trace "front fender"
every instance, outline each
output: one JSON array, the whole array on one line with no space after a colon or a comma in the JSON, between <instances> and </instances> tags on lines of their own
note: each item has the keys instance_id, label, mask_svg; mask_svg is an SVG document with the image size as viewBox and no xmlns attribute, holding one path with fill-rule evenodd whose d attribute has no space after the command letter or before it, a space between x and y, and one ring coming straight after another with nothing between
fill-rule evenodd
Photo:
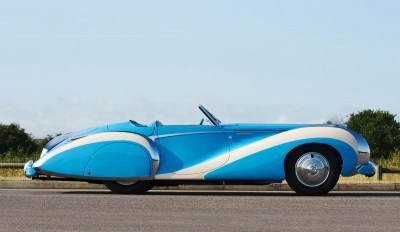
<instances>
[{"instance_id":1,"label":"front fender","mask_svg":"<svg viewBox=\"0 0 400 232\"><path fill-rule=\"evenodd\" d=\"M33 164L33 168L39 173L64 177L71 177L85 179L131 179L135 178L140 179L149 179L153 178L158 167L159 157L154 142L141 135L125 132L107 132L103 133L93 134L72 141L54 149Z\"/></svg>"},{"instance_id":2,"label":"front fender","mask_svg":"<svg viewBox=\"0 0 400 232\"><path fill-rule=\"evenodd\" d=\"M106 145L96 151L87 164L84 174L85 177L94 178L130 179L134 178L139 179L150 179L152 172L153 172L152 161L149 151L147 150L141 145L137 143L127 142L114 142Z\"/></svg>"}]
</instances>

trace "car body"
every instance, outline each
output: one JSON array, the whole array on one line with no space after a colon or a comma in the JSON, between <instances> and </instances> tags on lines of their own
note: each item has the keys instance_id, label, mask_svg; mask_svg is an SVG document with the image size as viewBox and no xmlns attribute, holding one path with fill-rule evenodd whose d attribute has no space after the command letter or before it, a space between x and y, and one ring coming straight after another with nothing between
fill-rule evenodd
<instances>
[{"instance_id":1,"label":"car body","mask_svg":"<svg viewBox=\"0 0 400 232\"><path fill-rule=\"evenodd\" d=\"M164 125L157 121L146 126L131 120L127 122L117 123L59 136L50 141L44 148L41 157L35 162L30 160L25 166L25 176L36 179L45 179L70 180L103 183L112 191L118 193L142 193L157 185L204 184L266 184L286 181L298 194L313 195L323 195L330 191L338 181L339 175L350 176L359 173L368 176L375 175L375 166L370 159L370 150L367 142L361 135L343 126L322 124L321 125L232 124L223 124L201 104L198 108L204 113L211 125L203 125L204 119L197 125Z\"/></svg>"}]
</instances>

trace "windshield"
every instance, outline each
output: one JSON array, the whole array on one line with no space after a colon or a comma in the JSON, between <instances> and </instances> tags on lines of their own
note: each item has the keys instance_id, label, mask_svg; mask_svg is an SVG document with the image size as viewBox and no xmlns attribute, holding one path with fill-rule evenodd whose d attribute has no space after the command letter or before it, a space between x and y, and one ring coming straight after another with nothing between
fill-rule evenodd
<instances>
[{"instance_id":1,"label":"windshield","mask_svg":"<svg viewBox=\"0 0 400 232\"><path fill-rule=\"evenodd\" d=\"M199 105L199 108L212 123L217 126L218 125L222 122L219 120L204 107L201 105Z\"/></svg>"}]
</instances>

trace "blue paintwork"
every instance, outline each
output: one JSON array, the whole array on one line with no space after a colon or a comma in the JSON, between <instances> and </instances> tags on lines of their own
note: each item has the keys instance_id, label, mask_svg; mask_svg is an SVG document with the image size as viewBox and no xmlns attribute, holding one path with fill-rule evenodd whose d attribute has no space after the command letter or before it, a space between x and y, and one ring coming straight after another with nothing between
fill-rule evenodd
<instances>
[{"instance_id":1,"label":"blue paintwork","mask_svg":"<svg viewBox=\"0 0 400 232\"><path fill-rule=\"evenodd\" d=\"M274 131L281 132L296 129L308 127L337 127L337 125L329 124L276 124L261 124L243 123L240 123L236 124L223 124L219 126L224 130L229 131Z\"/></svg>"},{"instance_id":2,"label":"blue paintwork","mask_svg":"<svg viewBox=\"0 0 400 232\"><path fill-rule=\"evenodd\" d=\"M357 169L358 173L366 176L370 177L375 175L375 170L376 166L374 162L372 161L370 161L366 164L362 164L357 167Z\"/></svg>"},{"instance_id":3,"label":"blue paintwork","mask_svg":"<svg viewBox=\"0 0 400 232\"><path fill-rule=\"evenodd\" d=\"M87 177L122 178L149 177L152 169L150 154L141 146L135 143L128 143L124 141L116 141L110 142L105 142L93 143L73 148L60 153L57 155L52 157L48 160L40 167L40 171L48 173L58 173L67 176L72 176L76 177L80 176Z\"/></svg>"},{"instance_id":4,"label":"blue paintwork","mask_svg":"<svg viewBox=\"0 0 400 232\"><path fill-rule=\"evenodd\" d=\"M32 166L28 167L25 169L25 175L28 177L34 176L36 173L36 172Z\"/></svg>"},{"instance_id":5,"label":"blue paintwork","mask_svg":"<svg viewBox=\"0 0 400 232\"><path fill-rule=\"evenodd\" d=\"M115 143L107 144L93 154L88 163L83 176L90 177L121 178L148 177L152 174L152 164L150 155L146 149L138 144L125 142L117 142Z\"/></svg>"},{"instance_id":6,"label":"blue paintwork","mask_svg":"<svg viewBox=\"0 0 400 232\"><path fill-rule=\"evenodd\" d=\"M33 160L29 161L25 164L24 169L25 176L30 177L34 176L36 174L36 170L33 167L33 161L31 161Z\"/></svg>"},{"instance_id":7,"label":"blue paintwork","mask_svg":"<svg viewBox=\"0 0 400 232\"><path fill-rule=\"evenodd\" d=\"M218 133L222 132L222 128L214 126L208 125L167 125L163 126L157 127L157 135L161 137L168 136L180 136L180 134L191 133L191 134L200 133L210 133L208 134L214 133Z\"/></svg>"},{"instance_id":8,"label":"blue paintwork","mask_svg":"<svg viewBox=\"0 0 400 232\"><path fill-rule=\"evenodd\" d=\"M44 148L48 151L55 149L64 145L68 143L72 140L87 136L93 134L101 133L106 132L127 132L139 134L146 136L150 136L153 135L155 128L153 127L145 127L147 126L140 127L136 126L130 121L118 123L97 127L87 129L73 133L66 134L58 136L49 142Z\"/></svg>"},{"instance_id":9,"label":"blue paintwork","mask_svg":"<svg viewBox=\"0 0 400 232\"><path fill-rule=\"evenodd\" d=\"M261 140L272 136L281 133L278 131L245 131L239 132L241 131L236 131L234 132L227 132L223 133L229 138L230 148L230 150L235 150L239 148Z\"/></svg>"},{"instance_id":10,"label":"blue paintwork","mask_svg":"<svg viewBox=\"0 0 400 232\"><path fill-rule=\"evenodd\" d=\"M218 127L212 126L192 126L166 126L158 127L158 136L161 136L156 141L159 152L162 154L162 159L157 174L163 174L171 172L175 172L195 165L219 156L225 156L223 160L227 161L229 157L229 145L226 136ZM178 134L180 135L163 137L164 135Z\"/></svg>"},{"instance_id":11,"label":"blue paintwork","mask_svg":"<svg viewBox=\"0 0 400 232\"><path fill-rule=\"evenodd\" d=\"M63 152L58 155L52 157L43 164L40 168L40 170L48 172L57 173L61 173L70 176L83 176L84 174L85 168L89 160L95 151L99 150L102 147L110 143L111 142L101 142L99 143L95 143L87 145L77 147L67 150Z\"/></svg>"},{"instance_id":12,"label":"blue paintwork","mask_svg":"<svg viewBox=\"0 0 400 232\"><path fill-rule=\"evenodd\" d=\"M330 139L321 139L309 139L292 142L273 147L251 155L232 163L222 167L212 172L208 173L205 177L206 179L215 180L222 180L226 179L237 180L281 180L285 179L284 161L286 156L290 151L299 146L304 144L315 143L327 145L334 147L340 154L347 154L342 156L343 161L342 174L343 176L347 176L351 175L357 162L357 155L353 149L349 145L338 140Z\"/></svg>"},{"instance_id":13,"label":"blue paintwork","mask_svg":"<svg viewBox=\"0 0 400 232\"><path fill-rule=\"evenodd\" d=\"M139 126L135 126L132 122L123 122L121 123L111 124L107 126L109 131L114 132L128 132L135 133L147 136L149 136L153 135L154 131L154 127Z\"/></svg>"},{"instance_id":14,"label":"blue paintwork","mask_svg":"<svg viewBox=\"0 0 400 232\"><path fill-rule=\"evenodd\" d=\"M99 127L91 128L77 132L59 136L50 141L44 148L48 151L54 150L70 142L75 139L77 139L93 134L101 133L105 132L109 132L107 126L101 126Z\"/></svg>"},{"instance_id":15,"label":"blue paintwork","mask_svg":"<svg viewBox=\"0 0 400 232\"><path fill-rule=\"evenodd\" d=\"M91 128L87 129L73 133L70 133L58 136L53 139L48 143L46 145L44 148L48 151L49 151L59 146L71 141L71 139L77 138L83 136L88 135L95 132L98 129L96 128Z\"/></svg>"},{"instance_id":16,"label":"blue paintwork","mask_svg":"<svg viewBox=\"0 0 400 232\"><path fill-rule=\"evenodd\" d=\"M286 154L282 154L282 147L275 147L270 149L259 152L241 159L235 162L229 164L207 174L206 173L205 179L210 180L268 180L272 181L279 180L283 180L285 175L283 167L283 161Z\"/></svg>"},{"instance_id":17,"label":"blue paintwork","mask_svg":"<svg viewBox=\"0 0 400 232\"><path fill-rule=\"evenodd\" d=\"M317 135L308 139L300 139L288 142L283 140L280 144L260 151L244 155L237 160L230 160L233 151L246 147L280 133L301 128L318 127L335 127L349 132L344 137L348 138L351 134L355 138L347 139L352 145L356 140L360 152L369 153L369 146L363 137L357 133L346 128L333 125L317 125L293 124L289 125L261 124L218 124L209 126L205 125L181 125L165 126L160 122L156 121L147 126L142 125L133 121L127 121L93 128L70 134L59 136L46 145L46 151L41 158L44 162L39 167L28 165L25 171L27 176L33 176L39 173L54 173L60 176L70 176L86 178L108 179L151 178L157 175L170 174L183 175L178 173L185 170L185 175L196 174L204 174L204 180L247 180L280 181L285 179L284 161L288 154L295 148L301 145L315 143L328 145L335 149L341 155L343 162L341 175L350 176L355 170L364 175L373 175L374 163L357 165L357 151L347 143L338 139L326 138ZM136 134L129 140L105 137L107 141L96 142L88 139L90 144L80 145L59 153L59 148L85 137L99 133L123 135L130 134ZM157 169L153 170L153 163L159 161ZM200 165L207 161L207 165ZM146 141L151 144L150 148ZM249 152L254 152L250 148Z\"/></svg>"}]
</instances>

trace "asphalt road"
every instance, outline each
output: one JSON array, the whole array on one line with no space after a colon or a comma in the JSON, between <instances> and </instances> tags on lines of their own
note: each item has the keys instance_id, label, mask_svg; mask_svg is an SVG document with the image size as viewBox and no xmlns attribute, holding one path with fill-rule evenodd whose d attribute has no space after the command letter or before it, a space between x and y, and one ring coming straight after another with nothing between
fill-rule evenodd
<instances>
[{"instance_id":1,"label":"asphalt road","mask_svg":"<svg viewBox=\"0 0 400 232\"><path fill-rule=\"evenodd\" d=\"M145 195L115 195L105 191L37 190L0 190L0 231L155 231L330 231L400 231L400 193L379 193L335 192L323 197L302 197L289 192L186 192L152 191Z\"/></svg>"}]
</instances>

